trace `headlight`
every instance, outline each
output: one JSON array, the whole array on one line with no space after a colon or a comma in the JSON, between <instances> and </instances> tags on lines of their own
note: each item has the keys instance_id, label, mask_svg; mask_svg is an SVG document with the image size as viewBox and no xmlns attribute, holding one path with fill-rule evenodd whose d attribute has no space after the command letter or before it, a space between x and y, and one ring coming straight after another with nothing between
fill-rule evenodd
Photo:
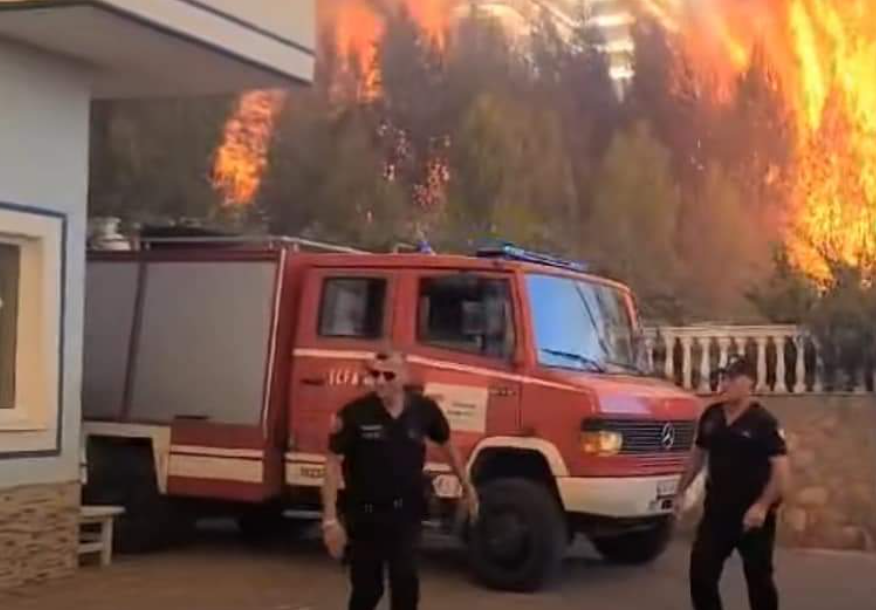
<instances>
[{"instance_id":1,"label":"headlight","mask_svg":"<svg viewBox=\"0 0 876 610\"><path fill-rule=\"evenodd\" d=\"M585 454L597 456L611 456L619 454L623 447L623 436L620 432L606 431L585 431L581 433L581 448Z\"/></svg>"}]
</instances>

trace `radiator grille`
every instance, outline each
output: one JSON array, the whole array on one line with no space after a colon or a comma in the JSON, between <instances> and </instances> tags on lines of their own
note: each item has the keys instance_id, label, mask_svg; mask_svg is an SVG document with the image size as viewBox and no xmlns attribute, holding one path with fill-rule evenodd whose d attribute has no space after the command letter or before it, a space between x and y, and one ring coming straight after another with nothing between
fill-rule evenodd
<instances>
[{"instance_id":1,"label":"radiator grille","mask_svg":"<svg viewBox=\"0 0 876 610\"><path fill-rule=\"evenodd\" d=\"M661 454L675 454L688 452L692 447L694 441L696 422L692 421L644 420L617 419L595 419L584 422L583 430L589 432L604 431L617 432L623 435L622 455Z\"/></svg>"}]
</instances>

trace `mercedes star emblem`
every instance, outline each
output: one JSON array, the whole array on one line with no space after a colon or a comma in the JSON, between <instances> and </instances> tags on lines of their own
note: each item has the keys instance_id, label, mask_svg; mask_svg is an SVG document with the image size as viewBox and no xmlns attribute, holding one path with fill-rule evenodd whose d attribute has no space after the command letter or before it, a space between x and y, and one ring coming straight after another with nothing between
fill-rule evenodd
<instances>
[{"instance_id":1,"label":"mercedes star emblem","mask_svg":"<svg viewBox=\"0 0 876 610\"><path fill-rule=\"evenodd\" d=\"M662 429L660 439L661 445L665 451L670 451L674 447L676 440L676 431L675 426L671 423L666 423Z\"/></svg>"}]
</instances>

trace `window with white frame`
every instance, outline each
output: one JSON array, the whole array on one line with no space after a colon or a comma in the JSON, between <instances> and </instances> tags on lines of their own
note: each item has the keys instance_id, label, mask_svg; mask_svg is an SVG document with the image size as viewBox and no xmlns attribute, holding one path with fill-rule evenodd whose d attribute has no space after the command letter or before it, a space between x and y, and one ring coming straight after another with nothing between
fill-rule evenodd
<instances>
[{"instance_id":1,"label":"window with white frame","mask_svg":"<svg viewBox=\"0 0 876 610\"><path fill-rule=\"evenodd\" d=\"M55 454L58 450L59 427L61 420L62 323L64 264L64 249L66 224L63 216L49 212L0 203L0 454Z\"/></svg>"},{"instance_id":2,"label":"window with white frame","mask_svg":"<svg viewBox=\"0 0 876 610\"><path fill-rule=\"evenodd\" d=\"M21 256L20 247L14 244L0 242L0 409L13 409L15 404L16 366L16 352L18 329L18 311Z\"/></svg>"}]
</instances>

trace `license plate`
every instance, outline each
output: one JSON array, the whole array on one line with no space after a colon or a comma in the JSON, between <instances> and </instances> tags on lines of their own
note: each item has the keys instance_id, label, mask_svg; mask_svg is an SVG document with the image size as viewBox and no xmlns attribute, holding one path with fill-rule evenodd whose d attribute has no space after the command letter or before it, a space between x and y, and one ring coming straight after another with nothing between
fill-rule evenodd
<instances>
[{"instance_id":1,"label":"license plate","mask_svg":"<svg viewBox=\"0 0 876 610\"><path fill-rule=\"evenodd\" d=\"M666 479L668 480L658 481L657 486L657 494L658 498L672 497L676 495L678 488L679 479Z\"/></svg>"}]
</instances>

